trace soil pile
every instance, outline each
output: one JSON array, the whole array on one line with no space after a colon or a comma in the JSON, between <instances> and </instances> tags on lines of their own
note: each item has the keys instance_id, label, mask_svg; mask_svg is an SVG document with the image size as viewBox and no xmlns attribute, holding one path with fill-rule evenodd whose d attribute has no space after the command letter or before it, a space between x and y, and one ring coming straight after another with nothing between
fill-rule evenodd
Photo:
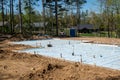
<instances>
[{"instance_id":1,"label":"soil pile","mask_svg":"<svg viewBox=\"0 0 120 80\"><path fill-rule=\"evenodd\" d=\"M29 40L38 40L51 38L51 36L42 35L42 36L37 35L23 34L16 34L10 35L4 34L0 34L0 41L8 40L12 41L16 41Z\"/></svg>"}]
</instances>

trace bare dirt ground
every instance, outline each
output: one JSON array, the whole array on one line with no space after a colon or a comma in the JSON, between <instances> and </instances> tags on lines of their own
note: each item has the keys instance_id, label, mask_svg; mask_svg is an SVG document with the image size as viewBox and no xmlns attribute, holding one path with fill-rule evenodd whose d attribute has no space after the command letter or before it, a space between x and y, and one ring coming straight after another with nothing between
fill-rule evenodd
<instances>
[{"instance_id":1,"label":"bare dirt ground","mask_svg":"<svg viewBox=\"0 0 120 80\"><path fill-rule=\"evenodd\" d=\"M116 70L115 70L104 68L99 67L95 66L87 65L77 62L71 62L63 60L56 59L35 54L20 53L14 52L11 50L16 50L28 48L32 48L30 46L20 45L15 45L7 43L9 41L7 40L0 42L0 80L120 80L120 71ZM120 43L120 39L101 38L100 38L63 38L66 39L83 40L88 40L95 43L100 43L115 44L119 45Z\"/></svg>"},{"instance_id":2,"label":"bare dirt ground","mask_svg":"<svg viewBox=\"0 0 120 80\"><path fill-rule=\"evenodd\" d=\"M105 44L116 45L120 45L120 39L116 38L107 38L103 37L105 38L101 37L74 37L72 38L65 38L63 39L68 39L72 40L70 39L75 40L81 40L86 41L92 43Z\"/></svg>"}]
</instances>

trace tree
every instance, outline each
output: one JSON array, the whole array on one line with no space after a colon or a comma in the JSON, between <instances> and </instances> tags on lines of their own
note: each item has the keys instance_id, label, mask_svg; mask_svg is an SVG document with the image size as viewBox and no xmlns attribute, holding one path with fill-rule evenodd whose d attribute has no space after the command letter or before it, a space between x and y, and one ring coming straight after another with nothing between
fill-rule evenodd
<instances>
[{"instance_id":1,"label":"tree","mask_svg":"<svg viewBox=\"0 0 120 80\"><path fill-rule=\"evenodd\" d=\"M4 1L2 0L2 13L3 25L3 29L4 27ZM2 32L4 32L3 30Z\"/></svg>"},{"instance_id":2,"label":"tree","mask_svg":"<svg viewBox=\"0 0 120 80\"><path fill-rule=\"evenodd\" d=\"M45 7L50 9L50 8L54 9L50 12L53 12L54 16L55 15L55 19L56 29L56 35L57 37L59 32L58 31L58 15L59 15L58 11L59 9L57 8L60 8L62 4L59 4L57 3L63 1L61 0L46 0L45 5ZM54 13L55 13L55 14L54 14Z\"/></svg>"},{"instance_id":3,"label":"tree","mask_svg":"<svg viewBox=\"0 0 120 80\"><path fill-rule=\"evenodd\" d=\"M10 0L10 21L11 33L14 33L14 29L15 31L14 26L14 4L13 6L14 1L12 0Z\"/></svg>"},{"instance_id":4,"label":"tree","mask_svg":"<svg viewBox=\"0 0 120 80\"><path fill-rule=\"evenodd\" d=\"M19 0L19 21L20 29L20 33L22 33L22 17L21 4L21 0Z\"/></svg>"},{"instance_id":5,"label":"tree","mask_svg":"<svg viewBox=\"0 0 120 80\"><path fill-rule=\"evenodd\" d=\"M58 5L57 1L59 0L55 0L55 12L56 24L56 36L58 36Z\"/></svg>"},{"instance_id":6,"label":"tree","mask_svg":"<svg viewBox=\"0 0 120 80\"><path fill-rule=\"evenodd\" d=\"M4 26L4 0L0 0L1 5L2 9L2 23L1 32L4 32L4 28L3 30Z\"/></svg>"},{"instance_id":7,"label":"tree","mask_svg":"<svg viewBox=\"0 0 120 80\"><path fill-rule=\"evenodd\" d=\"M24 0L24 7L26 15L27 16L29 17L26 17L26 19L29 29L29 30L31 33L33 28L32 25L32 14L34 14L35 13L34 8L35 5L36 7L36 3L40 0Z\"/></svg>"},{"instance_id":8,"label":"tree","mask_svg":"<svg viewBox=\"0 0 120 80\"><path fill-rule=\"evenodd\" d=\"M86 3L86 0L67 0L68 2L68 4L69 2L72 7L73 5L74 10L76 7L76 16L77 20L76 18L77 22L77 25L80 24L80 10L82 5Z\"/></svg>"},{"instance_id":9,"label":"tree","mask_svg":"<svg viewBox=\"0 0 120 80\"><path fill-rule=\"evenodd\" d=\"M42 16L43 14L43 18L44 30L45 34L46 34L46 30L45 21L45 0L42 0L43 13Z\"/></svg>"},{"instance_id":10,"label":"tree","mask_svg":"<svg viewBox=\"0 0 120 80\"><path fill-rule=\"evenodd\" d=\"M46 3L48 7L49 4L47 4L48 3L52 3L54 7L55 7L53 12L55 12L54 16L55 14L56 23L55 21L56 27L56 34L58 37L58 30L59 32L58 23L59 23L58 20L59 14L60 16L62 12L67 11L69 10L66 8L66 5L71 6L73 6L73 8L78 7L76 8L77 12L76 10L77 14L76 18L77 18L76 22L78 23L79 22L80 24L80 9L82 4L86 3L86 0L46 0ZM77 6L76 7L76 5L77 5Z\"/></svg>"},{"instance_id":11,"label":"tree","mask_svg":"<svg viewBox=\"0 0 120 80\"><path fill-rule=\"evenodd\" d=\"M101 21L103 24L103 25L107 32L107 36L110 37L112 37L112 34L114 29L113 24L114 26L114 18L113 14L114 10L112 5L113 1L114 0L98 0L100 4L100 10L101 14L100 12L101 20ZM103 23L102 21L104 21Z\"/></svg>"}]
</instances>

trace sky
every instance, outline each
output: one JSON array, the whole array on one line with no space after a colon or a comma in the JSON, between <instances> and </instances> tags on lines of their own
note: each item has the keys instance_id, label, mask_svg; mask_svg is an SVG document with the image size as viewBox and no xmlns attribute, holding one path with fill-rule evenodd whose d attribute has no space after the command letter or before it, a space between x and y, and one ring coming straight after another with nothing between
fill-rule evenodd
<instances>
[{"instance_id":1,"label":"sky","mask_svg":"<svg viewBox=\"0 0 120 80\"><path fill-rule=\"evenodd\" d=\"M86 1L88 2L83 5L81 10L84 11L88 10L90 13L90 11L99 12L99 8L97 0L88 0ZM42 10L42 1L41 3L42 0L40 2L40 7L37 7L37 10L41 12Z\"/></svg>"},{"instance_id":2,"label":"sky","mask_svg":"<svg viewBox=\"0 0 120 80\"><path fill-rule=\"evenodd\" d=\"M90 11L99 12L99 8L97 0L87 0L87 3L82 6L83 8L82 9L83 11L88 10L90 13Z\"/></svg>"}]
</instances>

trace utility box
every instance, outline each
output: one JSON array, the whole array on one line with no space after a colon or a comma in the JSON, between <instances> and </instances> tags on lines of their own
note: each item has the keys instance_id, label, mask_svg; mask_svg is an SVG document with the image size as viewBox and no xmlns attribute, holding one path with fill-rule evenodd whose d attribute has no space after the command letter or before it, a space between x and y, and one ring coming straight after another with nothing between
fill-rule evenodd
<instances>
[{"instance_id":1,"label":"utility box","mask_svg":"<svg viewBox=\"0 0 120 80\"><path fill-rule=\"evenodd\" d=\"M70 31L70 37L76 37L76 29L75 28L71 28Z\"/></svg>"}]
</instances>

